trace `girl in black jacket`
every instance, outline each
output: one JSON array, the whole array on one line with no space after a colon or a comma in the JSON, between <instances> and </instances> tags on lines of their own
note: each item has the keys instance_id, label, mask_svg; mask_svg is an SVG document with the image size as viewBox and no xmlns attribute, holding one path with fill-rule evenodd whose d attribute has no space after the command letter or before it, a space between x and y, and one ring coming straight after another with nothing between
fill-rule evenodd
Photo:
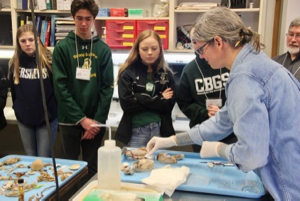
<instances>
[{"instance_id":1,"label":"girl in black jacket","mask_svg":"<svg viewBox=\"0 0 300 201\"><path fill-rule=\"evenodd\" d=\"M124 65L120 67L118 75L118 90L121 106L124 112L123 116L116 133L116 139L131 147L139 147L146 146L147 142L154 136L162 136L166 137L175 133L172 123L171 113L175 103L175 83L172 71L168 68L164 59L162 46L160 38L157 33L151 30L144 30L138 37Z\"/></svg>"}]
</instances>

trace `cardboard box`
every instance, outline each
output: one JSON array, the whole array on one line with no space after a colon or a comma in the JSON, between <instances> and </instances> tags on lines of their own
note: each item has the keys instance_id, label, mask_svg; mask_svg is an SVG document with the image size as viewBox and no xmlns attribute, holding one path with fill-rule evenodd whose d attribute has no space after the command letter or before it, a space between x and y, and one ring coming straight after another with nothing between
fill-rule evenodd
<instances>
[{"instance_id":1,"label":"cardboard box","mask_svg":"<svg viewBox=\"0 0 300 201\"><path fill-rule=\"evenodd\" d=\"M113 17L126 17L125 12L125 8L111 8L110 11L110 16Z\"/></svg>"},{"instance_id":2,"label":"cardboard box","mask_svg":"<svg viewBox=\"0 0 300 201\"><path fill-rule=\"evenodd\" d=\"M128 17L143 17L143 9L128 9Z\"/></svg>"},{"instance_id":3,"label":"cardboard box","mask_svg":"<svg viewBox=\"0 0 300 201\"><path fill-rule=\"evenodd\" d=\"M99 11L97 16L102 17L109 17L110 15L110 9L108 8L99 8Z\"/></svg>"}]
</instances>

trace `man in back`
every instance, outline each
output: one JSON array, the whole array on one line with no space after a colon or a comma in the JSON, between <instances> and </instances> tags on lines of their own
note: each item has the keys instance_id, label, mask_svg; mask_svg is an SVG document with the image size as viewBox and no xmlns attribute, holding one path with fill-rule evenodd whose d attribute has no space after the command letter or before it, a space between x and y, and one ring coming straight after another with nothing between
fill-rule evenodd
<instances>
[{"instance_id":1,"label":"man in back","mask_svg":"<svg viewBox=\"0 0 300 201\"><path fill-rule=\"evenodd\" d=\"M296 17L290 24L288 32L286 35L287 39L286 38L287 47L288 51L285 53L274 58L273 59L277 62L281 64L285 67L296 77L299 82L300 80L300 17Z\"/></svg>"}]
</instances>

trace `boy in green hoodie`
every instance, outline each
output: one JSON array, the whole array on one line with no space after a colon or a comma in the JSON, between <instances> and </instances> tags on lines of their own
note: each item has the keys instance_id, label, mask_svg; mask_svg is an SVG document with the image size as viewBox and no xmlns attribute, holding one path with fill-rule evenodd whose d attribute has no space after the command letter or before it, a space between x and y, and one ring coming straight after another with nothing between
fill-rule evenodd
<instances>
[{"instance_id":1,"label":"boy in green hoodie","mask_svg":"<svg viewBox=\"0 0 300 201\"><path fill-rule=\"evenodd\" d=\"M98 14L98 7L93 0L74 0L71 5L71 11L75 24L76 28L75 32L70 32L67 37L59 42L55 47L53 54L53 73L55 94L58 104L58 117L64 157L68 159L73 159L77 160L80 153L80 145L82 149L83 160L88 162L88 178L94 175L97 171L97 150L100 146L105 132L105 127L93 127L92 124L105 124L107 119L113 92L113 84L114 80L113 73L113 67L111 51L107 45L101 41L98 36L94 36L91 30L94 24L96 15Z\"/></svg>"}]
</instances>

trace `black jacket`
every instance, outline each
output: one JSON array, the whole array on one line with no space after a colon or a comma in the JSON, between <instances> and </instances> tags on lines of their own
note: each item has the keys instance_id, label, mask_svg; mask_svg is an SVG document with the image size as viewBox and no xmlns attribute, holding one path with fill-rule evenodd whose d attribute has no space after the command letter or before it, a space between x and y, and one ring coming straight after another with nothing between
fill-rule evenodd
<instances>
[{"instance_id":1,"label":"black jacket","mask_svg":"<svg viewBox=\"0 0 300 201\"><path fill-rule=\"evenodd\" d=\"M5 116L3 111L6 105L7 96L8 88L8 82L4 73L1 67L0 70L0 130L2 130L7 124Z\"/></svg>"},{"instance_id":2,"label":"black jacket","mask_svg":"<svg viewBox=\"0 0 300 201\"><path fill-rule=\"evenodd\" d=\"M291 58L291 56L289 52L283 54L282 55L276 56L273 60L282 65L292 73L297 79L300 83L300 57L299 53L293 61Z\"/></svg>"},{"instance_id":3,"label":"black jacket","mask_svg":"<svg viewBox=\"0 0 300 201\"><path fill-rule=\"evenodd\" d=\"M155 93L153 97L151 97L145 93L145 87L147 80L147 66L138 61L133 64L127 68L121 73L120 78L118 82L118 89L120 104L124 112L116 133L115 139L120 141L126 144L130 141L132 134L132 115L138 113L143 112L147 110L151 110L159 113L161 117L161 122L160 135L163 137L167 137L175 134L175 132L172 123L171 113L175 103L175 83L173 75L169 70L166 74L161 68L158 72L154 69L154 77ZM167 100L163 98L162 93L166 88L172 88L174 94L172 98Z\"/></svg>"}]
</instances>

